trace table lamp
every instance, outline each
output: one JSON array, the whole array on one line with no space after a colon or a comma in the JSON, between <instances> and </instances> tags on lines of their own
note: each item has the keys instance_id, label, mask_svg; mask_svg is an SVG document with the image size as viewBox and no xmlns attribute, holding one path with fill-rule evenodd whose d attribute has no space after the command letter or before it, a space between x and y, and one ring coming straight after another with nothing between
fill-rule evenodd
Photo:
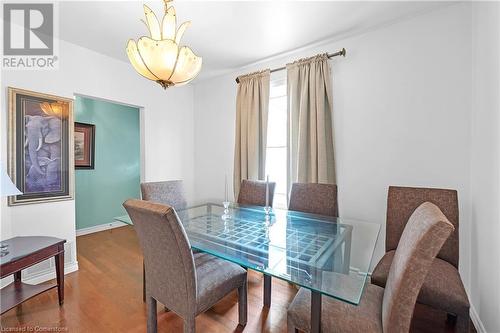
<instances>
[{"instance_id":1,"label":"table lamp","mask_svg":"<svg viewBox=\"0 0 500 333\"><path fill-rule=\"evenodd\" d=\"M8 175L7 174L3 169L0 162L0 197L6 196L17 195L22 194L12 182ZM0 257L3 257L9 254L8 248L7 244L1 243L0 244Z\"/></svg>"},{"instance_id":2,"label":"table lamp","mask_svg":"<svg viewBox=\"0 0 500 333\"><path fill-rule=\"evenodd\" d=\"M0 197L5 196L9 196L22 194L22 192L18 190L18 189L13 183L9 177L0 164Z\"/></svg>"}]
</instances>

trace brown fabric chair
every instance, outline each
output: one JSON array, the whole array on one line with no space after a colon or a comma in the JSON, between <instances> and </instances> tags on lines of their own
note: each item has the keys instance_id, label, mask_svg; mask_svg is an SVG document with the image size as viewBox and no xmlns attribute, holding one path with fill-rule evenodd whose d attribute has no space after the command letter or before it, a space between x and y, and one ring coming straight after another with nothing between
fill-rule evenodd
<instances>
[{"instance_id":1,"label":"brown fabric chair","mask_svg":"<svg viewBox=\"0 0 500 333\"><path fill-rule=\"evenodd\" d=\"M266 182L264 181L242 180L238 197L237 203L244 205L261 206L265 206L266 192ZM275 187L275 182L269 182L269 206L273 206L273 202Z\"/></svg>"},{"instance_id":2,"label":"brown fabric chair","mask_svg":"<svg viewBox=\"0 0 500 333\"><path fill-rule=\"evenodd\" d=\"M290 195L289 210L290 210L335 217L338 217L337 185L331 184L307 183L293 183Z\"/></svg>"},{"instance_id":3,"label":"brown fabric chair","mask_svg":"<svg viewBox=\"0 0 500 333\"><path fill-rule=\"evenodd\" d=\"M438 207L430 202L426 202L419 206L411 216L403 232L390 269L386 289L368 283L362 296L360 304L356 306L324 296L322 300L322 320L321 324L323 332L370 332L401 333L409 331L414 308L418 294L433 260L454 228ZM289 333L295 332L299 329L306 332L310 332L310 292L302 287L289 307L287 318Z\"/></svg>"},{"instance_id":4,"label":"brown fabric chair","mask_svg":"<svg viewBox=\"0 0 500 333\"><path fill-rule=\"evenodd\" d=\"M171 206L177 211L183 209L187 208L187 201L185 197L185 193L182 180L171 180L173 181L149 182L145 183L141 183L141 191L143 200L155 202Z\"/></svg>"},{"instance_id":5,"label":"brown fabric chair","mask_svg":"<svg viewBox=\"0 0 500 333\"><path fill-rule=\"evenodd\" d=\"M266 181L242 180L238 197L237 203L241 205L262 206L266 206ZM271 281L272 279L270 275L263 274L264 282L264 288L263 293L264 305L269 308L271 301ZM275 187L275 182L269 182L269 206L273 207L273 202Z\"/></svg>"},{"instance_id":6,"label":"brown fabric chair","mask_svg":"<svg viewBox=\"0 0 500 333\"><path fill-rule=\"evenodd\" d=\"M147 307L148 311L147 332L152 333L157 331L157 322L156 301L164 304L171 310L183 318L184 322L184 332L195 332L195 316L207 310L221 299L234 290L238 289L239 303L239 325L245 325L247 321L247 278L246 271L239 266L212 256L200 253L193 254L186 233L173 208L169 206L135 199L125 201L124 206L134 224L144 256L147 280Z\"/></svg>"},{"instance_id":7,"label":"brown fabric chair","mask_svg":"<svg viewBox=\"0 0 500 333\"><path fill-rule=\"evenodd\" d=\"M386 253L376 266L371 277L371 282L381 287L385 286L396 248L409 217L420 204L427 201L434 203L441 209L450 222L454 225L455 229L438 254L431 267L416 302L442 310L456 317L456 330L460 332L469 332L469 301L458 271L459 253L459 215L457 190L402 187L390 186L388 193L386 232Z\"/></svg>"},{"instance_id":8,"label":"brown fabric chair","mask_svg":"<svg viewBox=\"0 0 500 333\"><path fill-rule=\"evenodd\" d=\"M149 182L141 183L141 192L143 200L159 203L173 207L176 211L187 208L187 202L182 180L170 180L172 181ZM146 301L146 287L145 270L143 266L143 301ZM200 252L195 250L192 252Z\"/></svg>"}]
</instances>

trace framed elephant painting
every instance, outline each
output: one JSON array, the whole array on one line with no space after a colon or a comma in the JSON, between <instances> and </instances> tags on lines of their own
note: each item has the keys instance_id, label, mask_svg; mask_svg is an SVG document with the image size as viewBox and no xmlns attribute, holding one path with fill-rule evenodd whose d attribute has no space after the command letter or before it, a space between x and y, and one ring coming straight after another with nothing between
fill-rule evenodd
<instances>
[{"instance_id":1,"label":"framed elephant painting","mask_svg":"<svg viewBox=\"0 0 500 333\"><path fill-rule=\"evenodd\" d=\"M73 106L73 99L55 96L9 87L9 159L8 164L9 174L23 194L9 197L9 205L16 205L66 200L73 199L74 185Z\"/></svg>"}]
</instances>

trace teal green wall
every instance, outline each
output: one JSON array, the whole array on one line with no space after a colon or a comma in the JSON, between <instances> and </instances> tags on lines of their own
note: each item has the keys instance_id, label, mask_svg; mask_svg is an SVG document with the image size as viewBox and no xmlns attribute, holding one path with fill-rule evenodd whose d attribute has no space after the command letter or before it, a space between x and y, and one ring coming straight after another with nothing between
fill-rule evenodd
<instances>
[{"instance_id":1,"label":"teal green wall","mask_svg":"<svg viewBox=\"0 0 500 333\"><path fill-rule=\"evenodd\" d=\"M76 96L75 106L75 121L80 122L94 124L96 129L95 138L95 170L75 170L76 230L113 222L113 217L125 215L122 204L127 198L140 198L140 122L139 109L118 104Z\"/></svg>"}]
</instances>

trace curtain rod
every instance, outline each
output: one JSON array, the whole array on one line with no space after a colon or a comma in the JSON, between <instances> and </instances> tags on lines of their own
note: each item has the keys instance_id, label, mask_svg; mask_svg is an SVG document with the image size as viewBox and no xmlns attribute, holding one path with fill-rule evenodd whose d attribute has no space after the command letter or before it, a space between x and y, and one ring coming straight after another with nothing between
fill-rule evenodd
<instances>
[{"instance_id":1,"label":"curtain rod","mask_svg":"<svg viewBox=\"0 0 500 333\"><path fill-rule=\"evenodd\" d=\"M345 48L341 48L343 49L339 51L334 53L328 53L327 55L328 59L329 59L336 56L341 56L345 57L346 53L346 52ZM282 66L284 67L275 68L270 70L271 73L283 70L287 69L286 68L286 66ZM236 83L239 83L239 79L237 76L236 81Z\"/></svg>"}]
</instances>

